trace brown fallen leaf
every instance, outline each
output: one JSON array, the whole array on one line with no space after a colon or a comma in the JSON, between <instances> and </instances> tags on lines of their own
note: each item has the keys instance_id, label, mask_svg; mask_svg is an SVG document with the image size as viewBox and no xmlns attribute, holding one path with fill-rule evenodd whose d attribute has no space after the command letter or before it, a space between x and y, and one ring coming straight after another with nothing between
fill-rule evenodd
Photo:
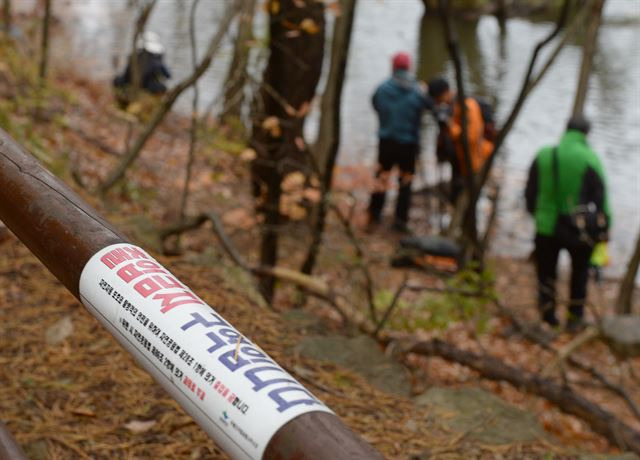
<instances>
[{"instance_id":1,"label":"brown fallen leaf","mask_svg":"<svg viewBox=\"0 0 640 460\"><path fill-rule=\"evenodd\" d=\"M70 316L66 316L61 319L48 328L45 333L45 339L48 345L52 346L57 345L62 342L70 336L73 332L73 324Z\"/></svg>"},{"instance_id":2,"label":"brown fallen leaf","mask_svg":"<svg viewBox=\"0 0 640 460\"><path fill-rule=\"evenodd\" d=\"M241 208L235 208L225 213L222 218L223 223L231 227L246 230L254 226L256 222L254 216L249 212L245 209Z\"/></svg>"},{"instance_id":3,"label":"brown fallen leaf","mask_svg":"<svg viewBox=\"0 0 640 460\"><path fill-rule=\"evenodd\" d=\"M272 0L265 5L268 11L271 15L277 15L280 10L280 1L278 0Z\"/></svg>"},{"instance_id":4,"label":"brown fallen leaf","mask_svg":"<svg viewBox=\"0 0 640 460\"><path fill-rule=\"evenodd\" d=\"M71 410L70 412L75 415L91 417L95 417L96 416L94 412L90 409L85 407L79 407Z\"/></svg>"},{"instance_id":5,"label":"brown fallen leaf","mask_svg":"<svg viewBox=\"0 0 640 460\"><path fill-rule=\"evenodd\" d=\"M281 187L283 191L288 192L299 189L303 187L305 181L305 177L303 173L299 171L294 172L290 173L286 176L282 182Z\"/></svg>"},{"instance_id":6,"label":"brown fallen leaf","mask_svg":"<svg viewBox=\"0 0 640 460\"><path fill-rule=\"evenodd\" d=\"M303 192L303 197L307 199L309 201L313 203L317 203L321 201L322 195L320 190L316 188L305 188Z\"/></svg>"},{"instance_id":7,"label":"brown fallen leaf","mask_svg":"<svg viewBox=\"0 0 640 460\"><path fill-rule=\"evenodd\" d=\"M246 148L241 152L240 157L243 161L249 162L254 160L257 156L256 152L254 149L250 148Z\"/></svg>"},{"instance_id":8,"label":"brown fallen leaf","mask_svg":"<svg viewBox=\"0 0 640 460\"><path fill-rule=\"evenodd\" d=\"M261 126L264 130L269 132L272 137L278 137L281 135L282 131L280 126L280 122L278 118L274 116L269 116L263 121Z\"/></svg>"}]
</instances>

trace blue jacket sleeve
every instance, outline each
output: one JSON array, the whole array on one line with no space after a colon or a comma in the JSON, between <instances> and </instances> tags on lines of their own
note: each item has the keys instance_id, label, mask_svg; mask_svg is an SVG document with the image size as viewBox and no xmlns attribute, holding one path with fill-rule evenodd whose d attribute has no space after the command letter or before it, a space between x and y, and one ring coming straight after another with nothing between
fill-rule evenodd
<instances>
[{"instance_id":1,"label":"blue jacket sleeve","mask_svg":"<svg viewBox=\"0 0 640 460\"><path fill-rule=\"evenodd\" d=\"M379 95L380 89L378 88L374 93L371 100L372 104L373 107L376 112L379 112Z\"/></svg>"},{"instance_id":2,"label":"blue jacket sleeve","mask_svg":"<svg viewBox=\"0 0 640 460\"><path fill-rule=\"evenodd\" d=\"M160 70L163 75L168 79L171 79L171 74L169 70L165 64L163 62L160 67Z\"/></svg>"},{"instance_id":3,"label":"blue jacket sleeve","mask_svg":"<svg viewBox=\"0 0 640 460\"><path fill-rule=\"evenodd\" d=\"M435 106L433 98L430 95L427 94L423 95L423 101L424 109L433 112Z\"/></svg>"}]
</instances>

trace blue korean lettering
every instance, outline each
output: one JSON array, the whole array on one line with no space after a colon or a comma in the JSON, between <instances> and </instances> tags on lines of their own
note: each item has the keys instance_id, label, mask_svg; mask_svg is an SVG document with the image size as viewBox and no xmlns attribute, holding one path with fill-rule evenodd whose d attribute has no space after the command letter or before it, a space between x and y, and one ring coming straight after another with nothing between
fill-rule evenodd
<instances>
[{"instance_id":1,"label":"blue korean lettering","mask_svg":"<svg viewBox=\"0 0 640 460\"><path fill-rule=\"evenodd\" d=\"M273 360L268 357L268 356L257 349L251 346L243 346L240 351L248 357L253 358L251 361L253 363L266 363L270 364L277 365Z\"/></svg>"},{"instance_id":2,"label":"blue korean lettering","mask_svg":"<svg viewBox=\"0 0 640 460\"><path fill-rule=\"evenodd\" d=\"M277 408L278 412L283 412L290 408L301 404L308 405L320 405L321 403L309 392L301 386L294 387L287 387L275 389L268 393L269 397L278 404ZM302 393L307 396L300 399L286 400L282 395L286 393Z\"/></svg>"},{"instance_id":3,"label":"blue korean lettering","mask_svg":"<svg viewBox=\"0 0 640 460\"><path fill-rule=\"evenodd\" d=\"M220 335L228 339L227 343L232 344L236 344L240 339L240 343L247 344L252 343L248 341L237 331L234 329L226 328L224 329L220 329L218 332Z\"/></svg>"},{"instance_id":4,"label":"blue korean lettering","mask_svg":"<svg viewBox=\"0 0 640 460\"><path fill-rule=\"evenodd\" d=\"M213 341L214 344L208 348L207 347L207 352L212 353L218 349L226 345L224 341L213 332L208 332L206 335L209 339Z\"/></svg>"},{"instance_id":5,"label":"blue korean lettering","mask_svg":"<svg viewBox=\"0 0 640 460\"><path fill-rule=\"evenodd\" d=\"M195 312L190 314L194 319L181 327L182 330L187 330L193 326L200 324L206 328L210 328L214 326L222 326L231 327L223 318L212 312L207 313L215 319L212 321L207 321L199 312Z\"/></svg>"},{"instance_id":6,"label":"blue korean lettering","mask_svg":"<svg viewBox=\"0 0 640 460\"><path fill-rule=\"evenodd\" d=\"M222 354L217 360L221 363L231 371L234 372L240 368L246 365L250 364L250 361L245 359L238 355L236 360L235 354L236 354L234 349Z\"/></svg>"},{"instance_id":7,"label":"blue korean lettering","mask_svg":"<svg viewBox=\"0 0 640 460\"><path fill-rule=\"evenodd\" d=\"M244 374L251 383L252 381L254 391L259 391L267 386L278 383L290 383L298 385L296 381L288 377L280 367L272 366L263 366L247 370ZM279 372L283 377L262 380L258 375L259 372L265 372L274 371Z\"/></svg>"}]
</instances>

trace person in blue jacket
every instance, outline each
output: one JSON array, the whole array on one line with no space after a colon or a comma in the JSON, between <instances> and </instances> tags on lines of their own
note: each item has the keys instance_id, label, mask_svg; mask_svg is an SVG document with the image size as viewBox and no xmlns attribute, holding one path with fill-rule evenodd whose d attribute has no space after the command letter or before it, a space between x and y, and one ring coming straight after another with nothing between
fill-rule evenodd
<instances>
[{"instance_id":1,"label":"person in blue jacket","mask_svg":"<svg viewBox=\"0 0 640 460\"><path fill-rule=\"evenodd\" d=\"M370 227L379 223L384 205L391 169L396 165L399 170L399 188L395 211L394 229L404 232L408 230L407 224L411 198L411 186L415 170L417 156L419 152L419 133L421 118L424 111L432 108L433 104L427 92L426 84L417 82L410 73L411 59L407 53L401 52L392 57L392 76L380 85L373 95L372 102L379 119L379 140L378 163L375 175L376 179L368 210Z\"/></svg>"},{"instance_id":2,"label":"person in blue jacket","mask_svg":"<svg viewBox=\"0 0 640 460\"><path fill-rule=\"evenodd\" d=\"M140 77L140 86L146 91L152 94L162 94L168 91L164 81L171 78L170 72L163 60L164 56L164 47L160 41L159 36L155 33L150 31L146 31L138 42L136 54ZM123 73L117 76L113 81L113 86L117 88L124 88L132 84L131 55Z\"/></svg>"}]
</instances>

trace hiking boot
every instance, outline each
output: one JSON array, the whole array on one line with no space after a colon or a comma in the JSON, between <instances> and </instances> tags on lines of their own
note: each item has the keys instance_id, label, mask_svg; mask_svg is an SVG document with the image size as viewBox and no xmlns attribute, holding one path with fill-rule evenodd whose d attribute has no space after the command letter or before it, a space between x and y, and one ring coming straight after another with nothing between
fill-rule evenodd
<instances>
[{"instance_id":1,"label":"hiking boot","mask_svg":"<svg viewBox=\"0 0 640 460\"><path fill-rule=\"evenodd\" d=\"M365 227L364 232L368 234L375 233L373 232L377 231L380 225L380 222L376 221L369 221Z\"/></svg>"},{"instance_id":2,"label":"hiking boot","mask_svg":"<svg viewBox=\"0 0 640 460\"><path fill-rule=\"evenodd\" d=\"M585 329L586 325L582 317L570 316L566 324L565 329L567 333L572 334L576 334L580 332Z\"/></svg>"},{"instance_id":3,"label":"hiking boot","mask_svg":"<svg viewBox=\"0 0 640 460\"><path fill-rule=\"evenodd\" d=\"M399 220L395 220L391 228L394 231L400 233L406 234L410 233L407 223L403 221Z\"/></svg>"},{"instance_id":4,"label":"hiking boot","mask_svg":"<svg viewBox=\"0 0 640 460\"><path fill-rule=\"evenodd\" d=\"M380 216L376 217L369 213L368 216L367 223L364 229L365 233L372 233L376 231L380 225L381 220Z\"/></svg>"},{"instance_id":5,"label":"hiking boot","mask_svg":"<svg viewBox=\"0 0 640 460\"><path fill-rule=\"evenodd\" d=\"M550 327L555 328L559 326L559 322L554 312L552 311L548 311L543 314L542 318L543 322L550 326Z\"/></svg>"}]
</instances>

